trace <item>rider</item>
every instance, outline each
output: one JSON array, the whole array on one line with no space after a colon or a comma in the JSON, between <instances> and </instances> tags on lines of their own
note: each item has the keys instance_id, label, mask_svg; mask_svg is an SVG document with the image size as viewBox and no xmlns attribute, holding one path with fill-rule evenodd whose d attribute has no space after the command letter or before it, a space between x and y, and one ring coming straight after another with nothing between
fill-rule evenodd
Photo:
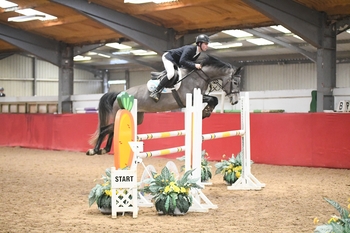
<instances>
[{"instance_id":1,"label":"rider","mask_svg":"<svg viewBox=\"0 0 350 233\"><path fill-rule=\"evenodd\" d=\"M165 69L167 73L167 78L163 78L160 82L156 89L149 96L154 99L157 103L159 101L160 95L166 84L170 80L174 77L175 73L175 69L174 65L185 68L190 69L201 69L201 65L193 62L197 60L197 59L202 51L204 52L208 49L209 37L203 34L196 37L196 45L186 45L177 49L173 49L168 51L163 54L162 59Z\"/></svg>"}]
</instances>

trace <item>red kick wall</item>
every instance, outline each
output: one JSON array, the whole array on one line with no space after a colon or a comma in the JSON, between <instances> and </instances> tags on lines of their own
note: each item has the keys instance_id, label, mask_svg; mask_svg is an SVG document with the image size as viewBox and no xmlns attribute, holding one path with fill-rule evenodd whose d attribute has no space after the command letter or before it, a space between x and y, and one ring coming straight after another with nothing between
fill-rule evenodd
<instances>
[{"instance_id":1,"label":"red kick wall","mask_svg":"<svg viewBox=\"0 0 350 233\"><path fill-rule=\"evenodd\" d=\"M342 113L307 113L303 114L281 113L257 113L251 115L251 159L256 163L284 165L341 168L350 168L350 114ZM97 126L97 114L66 114L60 115L38 114L0 114L1 129L0 140L0 146L18 146L32 148L60 150L80 151L84 152L91 147L88 143L89 138ZM184 115L180 112L173 113L146 113L144 123L138 127L138 133L148 133L184 129ZM233 113L214 113L211 117L203 120L203 134L223 131L236 130L240 128L240 115ZM211 160L221 160L224 153L228 157L240 151L240 137L230 137L222 139L217 139L203 142L203 147L208 153ZM158 139L145 141L144 146L145 151L162 149L184 145L184 137L175 137L166 139ZM175 158L183 154L178 153L167 157Z\"/></svg>"}]
</instances>

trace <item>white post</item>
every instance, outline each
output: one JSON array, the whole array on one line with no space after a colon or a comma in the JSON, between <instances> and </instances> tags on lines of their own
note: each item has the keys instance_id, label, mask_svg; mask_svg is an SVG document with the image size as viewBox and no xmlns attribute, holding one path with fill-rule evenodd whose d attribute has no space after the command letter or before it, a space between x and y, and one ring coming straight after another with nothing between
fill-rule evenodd
<instances>
[{"instance_id":1,"label":"white post","mask_svg":"<svg viewBox=\"0 0 350 233\"><path fill-rule=\"evenodd\" d=\"M185 119L185 171L187 171L191 169L192 163L192 127L192 118L193 108L192 99L192 95L191 93L187 93L186 96L186 100Z\"/></svg>"},{"instance_id":2,"label":"white post","mask_svg":"<svg viewBox=\"0 0 350 233\"><path fill-rule=\"evenodd\" d=\"M195 169L193 173L193 177L199 177L198 184L204 187L201 182L201 171L202 137L202 124L203 96L200 89L194 89L193 106L191 109L191 125L187 128L190 130L189 135L191 135L192 149L192 153L190 158L192 162L192 166L191 169ZM218 208L216 204L215 206L204 194L201 190L191 190L193 198L193 203L189 210L191 212L208 212L209 209L214 209ZM201 203L202 199L205 203Z\"/></svg>"},{"instance_id":3,"label":"white post","mask_svg":"<svg viewBox=\"0 0 350 233\"><path fill-rule=\"evenodd\" d=\"M250 122L249 99L249 94L250 93L246 92L244 97L241 97L241 128L245 132L243 136L241 136L241 142L242 144L241 149L243 154L242 157L242 173L240 178L234 183L226 188L229 190L259 190L263 187L265 187L265 184L259 182L251 173L251 166L250 143Z\"/></svg>"},{"instance_id":4,"label":"white post","mask_svg":"<svg viewBox=\"0 0 350 233\"><path fill-rule=\"evenodd\" d=\"M192 149L192 169L195 168L193 175L195 177L199 177L198 185L199 184L200 186L201 182L201 169L202 139L201 137L202 133L202 105L203 95L201 94L201 90L196 88L195 90L194 88L193 106L192 129L192 144L193 142Z\"/></svg>"}]
</instances>

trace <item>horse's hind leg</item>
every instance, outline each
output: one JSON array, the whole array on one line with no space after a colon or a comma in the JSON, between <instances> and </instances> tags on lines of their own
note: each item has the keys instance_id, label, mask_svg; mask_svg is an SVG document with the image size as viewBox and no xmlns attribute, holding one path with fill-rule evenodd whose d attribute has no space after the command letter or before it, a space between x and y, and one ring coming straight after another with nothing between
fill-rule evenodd
<instances>
[{"instance_id":1,"label":"horse's hind leg","mask_svg":"<svg viewBox=\"0 0 350 233\"><path fill-rule=\"evenodd\" d=\"M105 136L106 135L104 135L100 133L100 134L97 140L95 147L93 149L89 149L86 153L86 155L94 155L99 153L101 145Z\"/></svg>"},{"instance_id":2,"label":"horse's hind leg","mask_svg":"<svg viewBox=\"0 0 350 233\"><path fill-rule=\"evenodd\" d=\"M114 137L114 132L113 132L109 134L108 137L106 145L104 149L99 150L98 154L105 154L109 152L110 152L112 144Z\"/></svg>"},{"instance_id":3,"label":"horse's hind leg","mask_svg":"<svg viewBox=\"0 0 350 233\"><path fill-rule=\"evenodd\" d=\"M217 97L206 95L203 96L203 101L204 103L208 103L206 107L203 109L202 114L202 119L209 117L214 109L218 103L218 101Z\"/></svg>"},{"instance_id":4,"label":"horse's hind leg","mask_svg":"<svg viewBox=\"0 0 350 233\"><path fill-rule=\"evenodd\" d=\"M102 143L104 139L107 134L113 134L114 124L110 124L110 125L103 127L100 129L100 133L99 135L95 146L94 149L90 149L86 152L86 156L87 155L104 154L105 152L106 154L105 149L100 149ZM108 141L110 141L110 145L113 138L113 136L108 138L107 143L108 145Z\"/></svg>"}]
</instances>

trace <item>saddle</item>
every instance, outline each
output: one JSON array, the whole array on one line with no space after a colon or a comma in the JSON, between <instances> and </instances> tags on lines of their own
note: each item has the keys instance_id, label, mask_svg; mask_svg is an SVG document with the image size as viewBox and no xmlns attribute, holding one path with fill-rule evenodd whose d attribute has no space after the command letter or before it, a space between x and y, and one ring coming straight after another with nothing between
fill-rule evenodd
<instances>
[{"instance_id":1,"label":"saddle","mask_svg":"<svg viewBox=\"0 0 350 233\"><path fill-rule=\"evenodd\" d=\"M174 86L179 80L180 74L179 76L179 72L176 68L175 70L174 77L166 83L165 87L168 88L174 88ZM160 81L164 78L167 78L167 73L165 69L164 71L158 72L151 72L151 80L156 80Z\"/></svg>"},{"instance_id":2,"label":"saddle","mask_svg":"<svg viewBox=\"0 0 350 233\"><path fill-rule=\"evenodd\" d=\"M182 79L182 76L180 70L179 71L178 67L174 66L175 70L174 75L174 77L166 83L165 87L162 92L163 93L169 93L173 91L174 90L178 90L181 85L181 82L177 82ZM158 85L161 80L165 78L167 79L167 74L166 70L164 70L160 72L151 72L151 78L147 83L147 87L150 92L154 91L155 89Z\"/></svg>"},{"instance_id":3,"label":"saddle","mask_svg":"<svg viewBox=\"0 0 350 233\"><path fill-rule=\"evenodd\" d=\"M177 91L180 87L181 86L181 82L177 82L182 79L182 75L180 71L179 71L176 66L175 70L174 77L166 83L165 87L162 91L162 93L171 93L178 104L180 108L186 107L185 106L182 102ZM151 72L151 78L147 83L147 87L150 92L153 92L156 88L161 80L165 78L167 79L167 74L165 69L164 71L160 72Z\"/></svg>"}]
</instances>

